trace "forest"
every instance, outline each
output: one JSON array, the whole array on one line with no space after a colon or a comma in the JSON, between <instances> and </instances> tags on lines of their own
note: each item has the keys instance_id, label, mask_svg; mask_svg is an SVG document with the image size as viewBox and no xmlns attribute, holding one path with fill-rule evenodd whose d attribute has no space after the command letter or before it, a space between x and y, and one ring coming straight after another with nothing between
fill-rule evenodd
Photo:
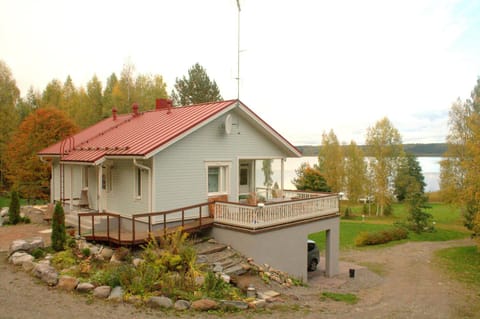
<instances>
[{"instance_id":1,"label":"forest","mask_svg":"<svg viewBox=\"0 0 480 319\"><path fill-rule=\"evenodd\" d=\"M440 157L444 155L447 150L447 143L419 143L417 144L403 144L403 148L405 152L409 153L417 157ZM305 156L318 156L321 145L300 145L296 146L301 152ZM367 145L357 145L363 151L366 156L370 156Z\"/></svg>"}]
</instances>

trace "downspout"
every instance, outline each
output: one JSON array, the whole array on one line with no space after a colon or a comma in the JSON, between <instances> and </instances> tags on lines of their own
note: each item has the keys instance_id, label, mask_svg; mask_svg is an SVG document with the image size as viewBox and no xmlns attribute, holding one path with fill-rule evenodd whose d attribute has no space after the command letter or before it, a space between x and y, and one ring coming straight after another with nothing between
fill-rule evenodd
<instances>
[{"instance_id":1,"label":"downspout","mask_svg":"<svg viewBox=\"0 0 480 319\"><path fill-rule=\"evenodd\" d=\"M280 188L283 194L284 190L284 171L286 158L282 158L281 161L281 183Z\"/></svg>"},{"instance_id":2,"label":"downspout","mask_svg":"<svg viewBox=\"0 0 480 319\"><path fill-rule=\"evenodd\" d=\"M148 211L149 213L152 212L152 201L153 197L152 188L152 183L151 168L147 166L137 163L136 158L134 158L133 161L134 166L147 171L148 173L148 183L149 187L148 194L149 199L148 200Z\"/></svg>"},{"instance_id":3,"label":"downspout","mask_svg":"<svg viewBox=\"0 0 480 319\"><path fill-rule=\"evenodd\" d=\"M44 159L43 156L39 156L39 158L42 163L46 163L50 164L51 175L50 186L50 203L53 204L55 200L55 182L54 169L53 160L49 162Z\"/></svg>"}]
</instances>

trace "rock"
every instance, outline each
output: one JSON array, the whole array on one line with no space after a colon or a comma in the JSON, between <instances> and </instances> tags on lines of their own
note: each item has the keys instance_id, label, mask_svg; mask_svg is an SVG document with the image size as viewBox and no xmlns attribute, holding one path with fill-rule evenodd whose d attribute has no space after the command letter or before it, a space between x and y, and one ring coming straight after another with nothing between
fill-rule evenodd
<instances>
[{"instance_id":1,"label":"rock","mask_svg":"<svg viewBox=\"0 0 480 319\"><path fill-rule=\"evenodd\" d=\"M174 308L177 310L181 311L188 310L190 308L191 304L189 301L183 300L177 300L174 305Z\"/></svg>"},{"instance_id":2,"label":"rock","mask_svg":"<svg viewBox=\"0 0 480 319\"><path fill-rule=\"evenodd\" d=\"M113 263L119 263L124 262L129 253L129 250L125 248L121 247L114 251L112 257L110 258L110 262Z\"/></svg>"},{"instance_id":3,"label":"rock","mask_svg":"<svg viewBox=\"0 0 480 319\"><path fill-rule=\"evenodd\" d=\"M269 291L261 292L257 292L257 297L260 299L266 300L267 302L271 302L281 294L279 293L271 290Z\"/></svg>"},{"instance_id":4,"label":"rock","mask_svg":"<svg viewBox=\"0 0 480 319\"><path fill-rule=\"evenodd\" d=\"M31 239L30 243L30 250L28 251L32 251L37 248L44 248L45 246L44 240L42 238L38 237Z\"/></svg>"},{"instance_id":5,"label":"rock","mask_svg":"<svg viewBox=\"0 0 480 319\"><path fill-rule=\"evenodd\" d=\"M192 309L200 311L205 311L217 309L219 306L217 302L213 300L209 299L201 299L192 302L191 307Z\"/></svg>"},{"instance_id":6,"label":"rock","mask_svg":"<svg viewBox=\"0 0 480 319\"><path fill-rule=\"evenodd\" d=\"M22 267L24 271L29 273L33 270L36 265L36 263L32 261L25 261L24 263L23 261Z\"/></svg>"},{"instance_id":7,"label":"rock","mask_svg":"<svg viewBox=\"0 0 480 319\"><path fill-rule=\"evenodd\" d=\"M263 299L258 299L253 301L248 304L249 308L256 309L264 309L266 306L266 301Z\"/></svg>"},{"instance_id":8,"label":"rock","mask_svg":"<svg viewBox=\"0 0 480 319\"><path fill-rule=\"evenodd\" d=\"M173 306L173 302L170 298L162 296L152 296L154 297L150 297L147 302L147 305L152 308L166 308L166 309L174 307Z\"/></svg>"},{"instance_id":9,"label":"rock","mask_svg":"<svg viewBox=\"0 0 480 319\"><path fill-rule=\"evenodd\" d=\"M125 300L126 302L134 305L138 305L138 306L142 305L142 301L143 302L141 297L133 295L128 295L124 298L127 300Z\"/></svg>"},{"instance_id":10,"label":"rock","mask_svg":"<svg viewBox=\"0 0 480 319\"><path fill-rule=\"evenodd\" d=\"M109 286L98 286L100 287L96 287L93 291L93 297L105 299L109 297L111 291L111 287Z\"/></svg>"},{"instance_id":11,"label":"rock","mask_svg":"<svg viewBox=\"0 0 480 319\"><path fill-rule=\"evenodd\" d=\"M61 275L58 281L57 288L63 290L67 291L71 291L75 290L79 282L80 281L76 278L71 276L63 275L62 277Z\"/></svg>"},{"instance_id":12,"label":"rock","mask_svg":"<svg viewBox=\"0 0 480 319\"><path fill-rule=\"evenodd\" d=\"M142 262L143 264L144 260L140 258L135 258L132 260L132 264L136 267L138 267Z\"/></svg>"},{"instance_id":13,"label":"rock","mask_svg":"<svg viewBox=\"0 0 480 319\"><path fill-rule=\"evenodd\" d=\"M18 252L14 252L9 258L9 262L15 265L19 265L19 266L23 265L24 262L33 262L34 258L34 257L29 254L25 252L17 251Z\"/></svg>"},{"instance_id":14,"label":"rock","mask_svg":"<svg viewBox=\"0 0 480 319\"><path fill-rule=\"evenodd\" d=\"M235 275L241 275L247 272L246 271L241 265L235 265L233 266L228 268L224 270L224 273L230 276Z\"/></svg>"},{"instance_id":15,"label":"rock","mask_svg":"<svg viewBox=\"0 0 480 319\"><path fill-rule=\"evenodd\" d=\"M16 252L19 251L27 251L30 249L30 245L27 241L22 239L18 239L11 242L9 249L9 255L11 255Z\"/></svg>"},{"instance_id":16,"label":"rock","mask_svg":"<svg viewBox=\"0 0 480 319\"><path fill-rule=\"evenodd\" d=\"M76 288L76 292L77 291L81 293L87 293L93 290L94 290L95 286L93 284L89 283L79 283Z\"/></svg>"},{"instance_id":17,"label":"rock","mask_svg":"<svg viewBox=\"0 0 480 319\"><path fill-rule=\"evenodd\" d=\"M204 264L208 262L208 257L205 255L198 255L196 261L197 264Z\"/></svg>"},{"instance_id":18,"label":"rock","mask_svg":"<svg viewBox=\"0 0 480 319\"><path fill-rule=\"evenodd\" d=\"M55 268L47 264L39 263L37 263L32 272L35 277L39 278L43 281L49 285L53 286L57 284L58 282L58 273Z\"/></svg>"},{"instance_id":19,"label":"rock","mask_svg":"<svg viewBox=\"0 0 480 319\"><path fill-rule=\"evenodd\" d=\"M111 291L109 295L108 300L114 301L118 302L123 301L123 297L124 293L123 288L120 286L115 286Z\"/></svg>"},{"instance_id":20,"label":"rock","mask_svg":"<svg viewBox=\"0 0 480 319\"><path fill-rule=\"evenodd\" d=\"M214 266L213 271L215 273L219 273L223 272L223 268L220 264L216 263Z\"/></svg>"},{"instance_id":21,"label":"rock","mask_svg":"<svg viewBox=\"0 0 480 319\"><path fill-rule=\"evenodd\" d=\"M112 258L114 252L113 251L113 250L107 247L105 247L101 250L100 255L101 256L106 260L108 260Z\"/></svg>"},{"instance_id":22,"label":"rock","mask_svg":"<svg viewBox=\"0 0 480 319\"><path fill-rule=\"evenodd\" d=\"M0 211L0 215L1 217L5 217L9 215L8 214L9 208L7 207L3 207Z\"/></svg>"},{"instance_id":23,"label":"rock","mask_svg":"<svg viewBox=\"0 0 480 319\"><path fill-rule=\"evenodd\" d=\"M223 306L228 309L235 309L244 310L248 308L248 303L242 301L226 300L224 301L222 301L222 306Z\"/></svg>"},{"instance_id":24,"label":"rock","mask_svg":"<svg viewBox=\"0 0 480 319\"><path fill-rule=\"evenodd\" d=\"M229 275L225 274L221 274L220 277L221 279L227 283L230 283L231 277Z\"/></svg>"}]
</instances>

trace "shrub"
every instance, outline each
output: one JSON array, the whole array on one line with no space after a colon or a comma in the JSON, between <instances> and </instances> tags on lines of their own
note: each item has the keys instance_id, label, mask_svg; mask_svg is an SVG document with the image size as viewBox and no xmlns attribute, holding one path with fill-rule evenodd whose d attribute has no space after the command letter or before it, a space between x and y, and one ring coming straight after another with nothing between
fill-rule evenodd
<instances>
[{"instance_id":1,"label":"shrub","mask_svg":"<svg viewBox=\"0 0 480 319\"><path fill-rule=\"evenodd\" d=\"M31 253L31 254L35 259L39 259L44 257L46 254L46 252L41 248L35 248Z\"/></svg>"},{"instance_id":2,"label":"shrub","mask_svg":"<svg viewBox=\"0 0 480 319\"><path fill-rule=\"evenodd\" d=\"M377 232L362 232L356 237L355 242L356 246L377 245L386 243L392 241L404 239L408 237L408 231L404 228L396 227L388 230L384 230Z\"/></svg>"},{"instance_id":3,"label":"shrub","mask_svg":"<svg viewBox=\"0 0 480 319\"><path fill-rule=\"evenodd\" d=\"M347 219L349 219L353 217L353 215L351 207L347 207L345 210L344 214L344 218Z\"/></svg>"},{"instance_id":4,"label":"shrub","mask_svg":"<svg viewBox=\"0 0 480 319\"><path fill-rule=\"evenodd\" d=\"M21 221L20 212L20 205L19 196L17 191L12 191L11 196L11 200L9 208L9 223L13 225L15 225Z\"/></svg>"},{"instance_id":5,"label":"shrub","mask_svg":"<svg viewBox=\"0 0 480 319\"><path fill-rule=\"evenodd\" d=\"M55 251L59 251L63 250L66 242L65 217L63 208L60 203L57 203L55 207L52 219L52 224L51 245Z\"/></svg>"}]
</instances>

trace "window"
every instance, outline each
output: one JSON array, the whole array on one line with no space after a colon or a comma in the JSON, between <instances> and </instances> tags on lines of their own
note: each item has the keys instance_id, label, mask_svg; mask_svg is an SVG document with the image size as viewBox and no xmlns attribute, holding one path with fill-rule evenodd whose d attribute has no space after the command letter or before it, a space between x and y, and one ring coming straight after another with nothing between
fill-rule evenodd
<instances>
[{"instance_id":1,"label":"window","mask_svg":"<svg viewBox=\"0 0 480 319\"><path fill-rule=\"evenodd\" d=\"M207 163L207 171L208 179L207 177L208 190L208 194L228 194L228 188L230 168L230 163Z\"/></svg>"},{"instance_id":2,"label":"window","mask_svg":"<svg viewBox=\"0 0 480 319\"><path fill-rule=\"evenodd\" d=\"M111 192L112 190L112 180L111 167L105 167L103 168L102 177L102 181L101 179L102 185L102 190L106 191L107 192Z\"/></svg>"},{"instance_id":3,"label":"window","mask_svg":"<svg viewBox=\"0 0 480 319\"><path fill-rule=\"evenodd\" d=\"M83 188L87 188L88 186L89 167L88 166L84 166L82 169L83 181Z\"/></svg>"},{"instance_id":4,"label":"window","mask_svg":"<svg viewBox=\"0 0 480 319\"><path fill-rule=\"evenodd\" d=\"M241 164L240 169L240 185L242 186L247 185L249 184L248 179L249 181L248 175L249 173L248 164Z\"/></svg>"},{"instance_id":5,"label":"window","mask_svg":"<svg viewBox=\"0 0 480 319\"><path fill-rule=\"evenodd\" d=\"M137 167L135 171L135 194L136 198L141 198L142 194L142 169Z\"/></svg>"}]
</instances>

